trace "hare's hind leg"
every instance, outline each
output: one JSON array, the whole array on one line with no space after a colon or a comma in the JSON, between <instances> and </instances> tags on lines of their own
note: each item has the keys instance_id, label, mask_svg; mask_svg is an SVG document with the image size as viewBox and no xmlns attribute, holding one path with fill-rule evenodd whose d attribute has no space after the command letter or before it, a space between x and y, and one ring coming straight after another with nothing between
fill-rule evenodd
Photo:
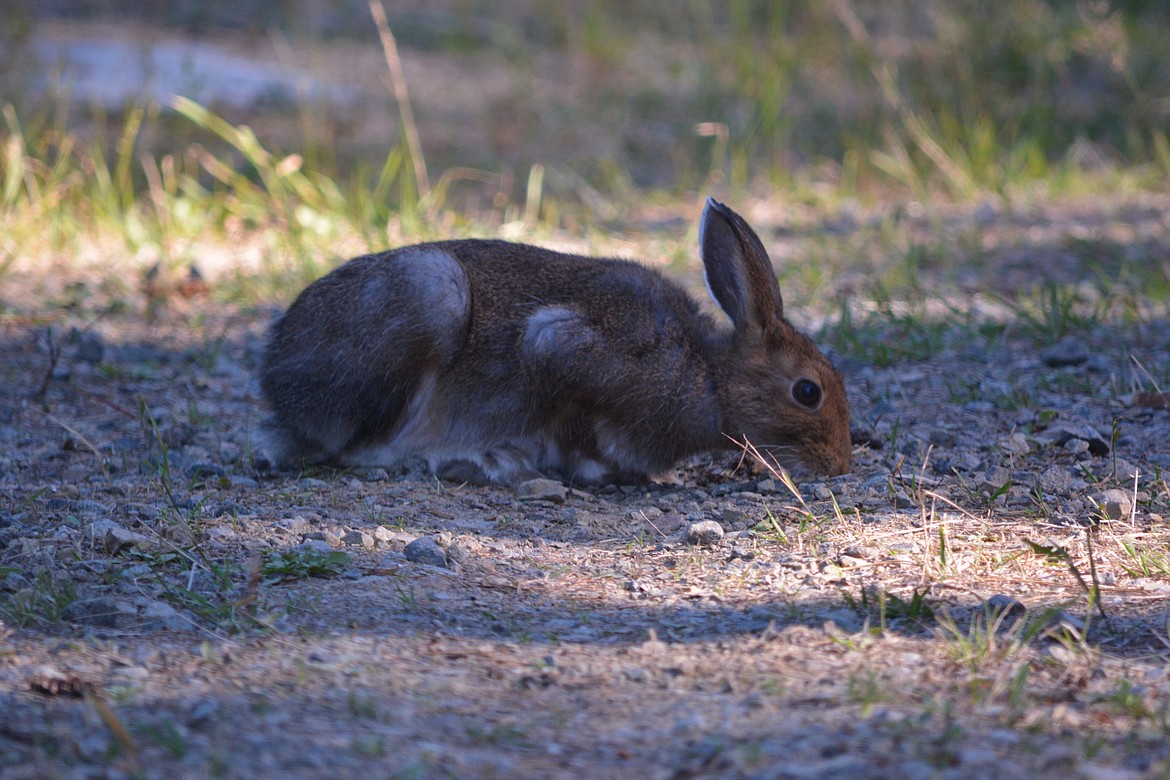
<instances>
[{"instance_id":1,"label":"hare's hind leg","mask_svg":"<svg viewBox=\"0 0 1170 780\"><path fill-rule=\"evenodd\" d=\"M352 261L308 288L274 328L262 372L262 385L274 413L275 442L291 444L280 453L282 461L305 456L334 461L349 451L393 438L404 412L426 401L415 397L428 378L452 362L465 341L470 319L470 289L466 274L453 256L435 247L422 246Z\"/></svg>"}]
</instances>

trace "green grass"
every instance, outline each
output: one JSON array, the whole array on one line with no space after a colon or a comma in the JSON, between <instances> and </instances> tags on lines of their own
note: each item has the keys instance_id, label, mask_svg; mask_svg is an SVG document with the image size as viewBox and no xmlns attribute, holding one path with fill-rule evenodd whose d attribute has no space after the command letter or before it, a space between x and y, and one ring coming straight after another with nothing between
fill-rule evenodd
<instances>
[{"instance_id":1,"label":"green grass","mask_svg":"<svg viewBox=\"0 0 1170 780\"><path fill-rule=\"evenodd\" d=\"M0 595L0 621L20 626L46 626L59 623L63 618L66 608L79 598L77 587L70 579L58 577L47 571L40 571L33 579L28 586L9 594Z\"/></svg>"},{"instance_id":2,"label":"green grass","mask_svg":"<svg viewBox=\"0 0 1170 780\"><path fill-rule=\"evenodd\" d=\"M530 233L563 227L580 234L662 191L671 199L697 191L767 187L782 200L830 205L914 197L929 211L941 200L975 201L993 195L1009 204L1027 201L1038 186L1046 194L1140 187L1164 188L1170 168L1170 104L1160 98L1170 67L1160 51L1170 28L1170 11L1157 4L1130 2L1108 13L1091 6L1012 0L991 15L975 0L939 6L918 0L881 4L853 1L789 5L734 0L723 5L598 2L583 7L548 5L539 23L515 29L499 22L523 10L512 4L463 3L439 24L391 17L404 49L421 47L460 62L495 51L504 54L517 84L539 72L544 55L579 64L589 76L579 90L554 97L552 105L516 105L518 123L535 111L523 143L492 158L483 148L453 147L427 151L438 171L433 189L420 188L405 145L392 141L377 150L345 145L344 117L306 103L252 112L266 133L181 97L169 106L131 104L115 114L16 92L4 107L0 167L0 275L27 251L68 254L98 236L129 254L146 253L172 269L197 259L209 234L230 245L242 235L262 235L263 278L242 278L221 293L247 300L287 296L338 260L338 246L381 247L392 233L406 240L494 231L513 220ZM911 244L903 266L888 269L885 281L893 292L924 263L948 263L943 253ZM489 205L467 209L462 187L509 178ZM910 328L908 356L936 349L931 334ZM369 34L373 24L355 7L353 34ZM13 52L31 33L18 25L11 34ZM1066 299L1035 302L1057 316ZM174 22L174 13L159 10L161 23ZM598 142L572 143L576 133Z\"/></svg>"},{"instance_id":3,"label":"green grass","mask_svg":"<svg viewBox=\"0 0 1170 780\"><path fill-rule=\"evenodd\" d=\"M263 564L261 572L264 578L264 584L273 584L286 581L311 577L323 577L334 576L341 573L350 560L350 556L346 552L336 551L321 551L310 548L304 548L272 553Z\"/></svg>"}]
</instances>

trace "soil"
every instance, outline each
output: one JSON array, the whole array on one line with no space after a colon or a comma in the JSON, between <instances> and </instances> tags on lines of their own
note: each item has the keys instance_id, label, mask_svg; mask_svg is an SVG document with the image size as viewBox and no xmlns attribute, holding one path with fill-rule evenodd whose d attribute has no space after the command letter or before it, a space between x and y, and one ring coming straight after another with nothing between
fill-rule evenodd
<instances>
[{"instance_id":1,"label":"soil","mask_svg":"<svg viewBox=\"0 0 1170 780\"><path fill-rule=\"evenodd\" d=\"M1105 317L1052 339L1020 325L949 324L932 354L886 362L875 348L907 336L894 315L854 353L838 329L827 333L852 396L856 444L853 474L789 489L780 474L716 456L684 464L670 484L614 485L585 490L538 483L534 499L513 490L439 482L420 471L272 472L256 457L256 430L263 411L253 376L272 309L241 309L198 287L155 302L86 274L41 270L6 276L0 340L0 762L5 777L334 777L373 773L395 777L1036 777L1124 778L1166 773L1170 767L1167 607L1170 602L1170 410L1152 381L1170 366L1166 316ZM1064 234L1078 226L1166 224L1161 206L1064 211ZM992 249L980 271L1008 284L1021 256L1066 257L1055 249L1010 242ZM782 255L803 233L763 225L767 243ZM1011 229L1034 234L1052 224L1034 214ZM1001 214L982 226L988 236L1010 234ZM1083 279L1075 257L1061 273Z\"/></svg>"}]
</instances>

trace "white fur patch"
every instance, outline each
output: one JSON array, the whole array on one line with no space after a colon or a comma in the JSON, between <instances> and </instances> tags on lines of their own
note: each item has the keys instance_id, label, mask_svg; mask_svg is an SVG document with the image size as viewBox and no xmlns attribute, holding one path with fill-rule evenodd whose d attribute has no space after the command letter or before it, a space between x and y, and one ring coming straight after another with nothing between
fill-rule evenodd
<instances>
[{"instance_id":1,"label":"white fur patch","mask_svg":"<svg viewBox=\"0 0 1170 780\"><path fill-rule=\"evenodd\" d=\"M594 338L594 332L590 329L581 315L568 308L560 306L548 306L537 310L527 318L523 341L528 352L539 357L547 357L575 351Z\"/></svg>"},{"instance_id":2,"label":"white fur patch","mask_svg":"<svg viewBox=\"0 0 1170 780\"><path fill-rule=\"evenodd\" d=\"M446 252L432 248L412 248L400 252L396 257L403 278L402 282L421 292L430 307L460 318L466 316L470 305L469 285L466 274L455 257Z\"/></svg>"}]
</instances>

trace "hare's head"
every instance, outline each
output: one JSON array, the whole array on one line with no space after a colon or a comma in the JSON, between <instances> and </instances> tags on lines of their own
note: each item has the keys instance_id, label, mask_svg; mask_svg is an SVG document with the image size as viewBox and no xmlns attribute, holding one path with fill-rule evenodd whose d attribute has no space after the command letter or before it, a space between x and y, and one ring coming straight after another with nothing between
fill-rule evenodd
<instances>
[{"instance_id":1,"label":"hare's head","mask_svg":"<svg viewBox=\"0 0 1170 780\"><path fill-rule=\"evenodd\" d=\"M708 291L735 326L722 367L720 387L723 433L735 440L752 444L766 457L771 456L784 467L800 475L838 475L851 469L851 446L848 402L841 376L810 339L793 328L783 315L783 302L772 265L758 236L737 213L709 198L701 220L700 243Z\"/></svg>"}]
</instances>

